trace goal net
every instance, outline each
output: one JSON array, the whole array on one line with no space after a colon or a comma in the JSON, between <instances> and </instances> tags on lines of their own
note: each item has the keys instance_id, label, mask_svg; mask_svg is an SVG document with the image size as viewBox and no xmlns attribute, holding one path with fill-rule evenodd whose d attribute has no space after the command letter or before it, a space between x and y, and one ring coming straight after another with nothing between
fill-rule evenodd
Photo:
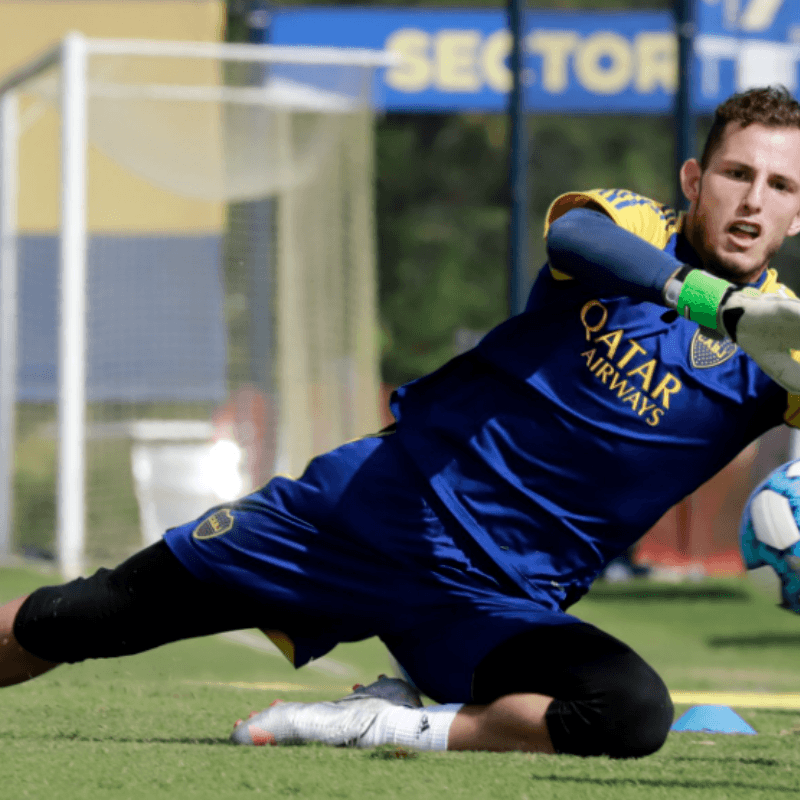
<instances>
[{"instance_id":1,"label":"goal net","mask_svg":"<svg viewBox=\"0 0 800 800\"><path fill-rule=\"evenodd\" d=\"M14 74L0 88L0 556L23 554L55 559L66 576L79 574L95 563L116 562L171 527L265 482L272 473L299 474L311 456L377 428L379 419L374 247L371 89L374 69L387 63L385 53L342 49L90 39L73 33L56 49Z\"/></svg>"}]
</instances>

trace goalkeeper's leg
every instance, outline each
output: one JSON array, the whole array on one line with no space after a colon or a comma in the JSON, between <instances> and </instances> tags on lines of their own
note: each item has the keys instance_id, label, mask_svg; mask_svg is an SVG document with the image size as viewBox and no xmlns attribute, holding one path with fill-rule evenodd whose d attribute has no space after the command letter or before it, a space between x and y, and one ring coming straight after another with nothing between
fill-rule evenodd
<instances>
[{"instance_id":1,"label":"goalkeeper's leg","mask_svg":"<svg viewBox=\"0 0 800 800\"><path fill-rule=\"evenodd\" d=\"M13 631L14 623L20 608L28 598L28 595L14 599L0 607L0 686L8 686L26 681L58 666L60 662L54 662L42 659L25 649L17 640Z\"/></svg>"},{"instance_id":2,"label":"goalkeeper's leg","mask_svg":"<svg viewBox=\"0 0 800 800\"><path fill-rule=\"evenodd\" d=\"M17 684L48 671L62 663L75 663L86 659L130 655L177 640L235 629L262 627L264 609L231 588L199 581L178 560L162 541L133 556L114 570L100 569L90 578L82 578L60 585L43 587L0 608L0 687Z\"/></svg>"},{"instance_id":3,"label":"goalkeeper's leg","mask_svg":"<svg viewBox=\"0 0 800 800\"><path fill-rule=\"evenodd\" d=\"M470 646L459 654L457 644L440 651L436 642L414 634L412 678L436 695L439 686L439 699L451 702L419 708L399 704L377 697L352 695L336 702L276 704L236 725L231 740L241 745L274 745L320 742L332 745L362 747L390 744L424 750L477 750L606 755L617 758L649 756L663 745L672 723L672 702L660 677L628 646L588 624L536 625L494 647L474 671L470 702L452 702L465 697L457 675ZM475 638L480 639L484 620L474 619Z\"/></svg>"},{"instance_id":4,"label":"goalkeeper's leg","mask_svg":"<svg viewBox=\"0 0 800 800\"><path fill-rule=\"evenodd\" d=\"M523 746L512 749L543 749L523 745L546 738L555 752L583 755L605 755L624 758L650 755L663 745L672 724L673 708L666 686L654 670L627 645L591 625L579 624L534 628L513 637L493 650L476 669L473 681L473 698L480 703L456 719L451 734L453 749L471 749L476 743L485 745L480 749L510 749L497 747L505 740L517 738Z\"/></svg>"}]
</instances>

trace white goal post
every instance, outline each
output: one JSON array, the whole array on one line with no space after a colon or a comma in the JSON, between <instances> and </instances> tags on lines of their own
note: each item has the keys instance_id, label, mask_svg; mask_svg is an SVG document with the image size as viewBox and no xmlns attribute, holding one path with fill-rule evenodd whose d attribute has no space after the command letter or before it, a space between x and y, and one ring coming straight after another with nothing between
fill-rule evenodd
<instances>
[{"instance_id":1,"label":"white goal post","mask_svg":"<svg viewBox=\"0 0 800 800\"><path fill-rule=\"evenodd\" d=\"M108 355L99 367L92 360L93 349L117 334L90 331L87 323L126 290L114 285L98 298L92 295L89 252L127 240L129 251L143 254L121 272L135 275L180 226L215 233L214 223L200 225L181 209L163 231L125 219L124 211L92 210L108 201L92 198L91 162L94 147L102 152L104 174L113 182L124 169L137 173L135 190L208 205L207 216L222 220L233 203L275 200L271 249L275 262L272 306L275 352L269 366L279 402L277 443L270 467L294 472L321 447L374 430L378 420L378 364L371 193L371 90L374 70L394 63L389 53L367 50L212 43L93 39L72 32L61 44L0 82L0 561L14 553L15 464L17 417L25 389L21 377L21 246L25 225L19 203L21 192L32 192L20 167L19 141L42 114L59 114L59 198L30 202L34 215L51 204L59 209L56 229L34 222L30 239L46 250L49 234L57 240L57 356L52 399L43 388L36 401L52 403L56 411L55 528L53 554L64 577L81 575L87 565L87 443L92 437L89 403L105 404L126 423L144 406L197 400L223 402L218 384L214 392L187 395L184 388L148 384L148 353ZM227 321L223 321L228 374L220 379L230 391L230 358L238 346ZM333 210L312 203L327 202L334 192L318 182L325 173L346 198ZM119 388L114 370L127 358L141 373ZM175 142L161 130L170 114L184 127ZM128 204L134 192L100 188L100 197L124 195ZM138 115L149 115L140 130L161 137L155 146L140 132ZM227 295L219 300L221 316L237 304ZM248 71L248 81L227 79L236 69ZM148 216L150 200L143 200L133 215ZM328 228L316 235L312 227L325 217ZM118 335L132 347L138 332ZM91 238L99 231L107 238L94 247ZM183 363L191 354L186 347L175 356ZM152 329L159 324L155 316L141 325ZM236 247L249 249L242 232ZM173 346L166 331L163 350ZM106 215L93 229L92 217ZM107 366L111 377L96 377ZM122 233L109 222L117 217ZM99 271L111 272L105 261Z\"/></svg>"}]
</instances>

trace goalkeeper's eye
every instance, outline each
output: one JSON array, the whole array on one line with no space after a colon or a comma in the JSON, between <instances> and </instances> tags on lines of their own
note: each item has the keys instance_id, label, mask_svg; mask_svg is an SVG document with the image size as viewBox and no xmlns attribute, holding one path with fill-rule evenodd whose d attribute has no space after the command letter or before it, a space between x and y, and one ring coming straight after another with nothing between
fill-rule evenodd
<instances>
[{"instance_id":1,"label":"goalkeeper's eye","mask_svg":"<svg viewBox=\"0 0 800 800\"><path fill-rule=\"evenodd\" d=\"M748 176L746 170L738 167L726 169L725 171L725 175L735 180L745 180Z\"/></svg>"}]
</instances>

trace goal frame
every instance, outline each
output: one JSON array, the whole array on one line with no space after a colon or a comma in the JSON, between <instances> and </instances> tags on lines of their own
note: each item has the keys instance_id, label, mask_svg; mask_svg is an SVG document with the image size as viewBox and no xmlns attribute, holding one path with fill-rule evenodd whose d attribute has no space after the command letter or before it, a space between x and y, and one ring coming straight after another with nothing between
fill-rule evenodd
<instances>
[{"instance_id":1,"label":"goal frame","mask_svg":"<svg viewBox=\"0 0 800 800\"><path fill-rule=\"evenodd\" d=\"M60 43L0 82L0 562L7 562L12 554L15 407L17 391L18 293L17 213L19 124L16 92L25 82L60 64L61 152L59 246L58 401L58 440L56 502L56 558L60 572L68 579L81 575L85 569L86 509L86 357L87 235L88 105L89 100L88 59L94 55L155 56L174 58L213 59L257 63L325 64L377 68L392 65L397 59L386 51L346 48L91 38L72 31Z\"/></svg>"}]
</instances>

